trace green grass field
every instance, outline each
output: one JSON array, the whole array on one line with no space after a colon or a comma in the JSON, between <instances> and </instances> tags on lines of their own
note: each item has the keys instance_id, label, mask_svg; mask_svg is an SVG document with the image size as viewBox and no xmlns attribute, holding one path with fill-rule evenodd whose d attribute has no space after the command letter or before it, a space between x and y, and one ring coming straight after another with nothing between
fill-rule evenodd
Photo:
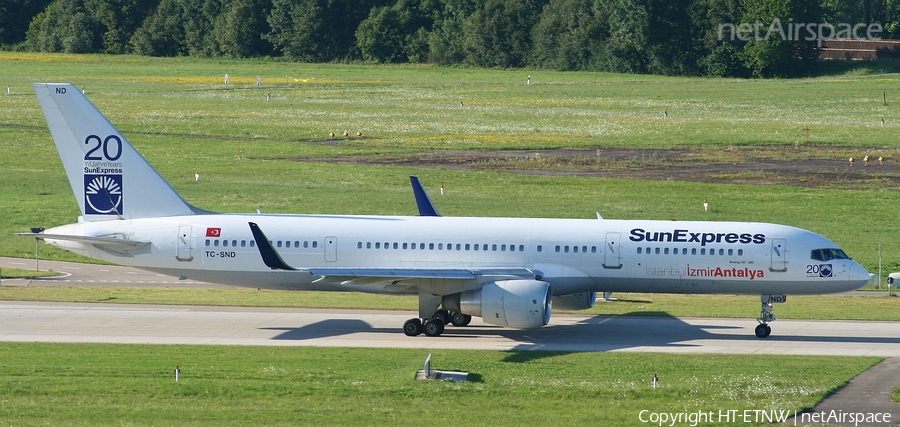
<instances>
[{"instance_id":1,"label":"green grass field","mask_svg":"<svg viewBox=\"0 0 900 427\"><path fill-rule=\"evenodd\" d=\"M874 272L882 244L885 272L900 270L900 246L896 216L898 184L891 178L873 179L870 188L809 188L535 175L433 168L310 163L316 158L402 156L443 149L484 150L511 148L691 147L699 149L705 162L724 157L730 147L782 147L795 159L810 156L810 144L831 149L841 160L849 153L896 153L900 114L899 76L870 74L865 67L839 75L798 80L734 80L518 70L483 70L421 66L372 66L89 55L0 53L0 74L13 93L0 96L0 256L33 257L35 241L12 234L76 221L77 207L30 84L63 80L85 88L89 97L190 203L207 210L239 212L367 214L416 214L407 176L416 173L430 190L444 184L448 194L435 201L444 215L593 218L597 211L607 218L762 221L793 225L825 234ZM421 425L438 421L469 425L519 425L537 422L554 425L635 425L639 412L807 408L877 360L870 358L634 354L579 354L436 351L436 368L470 370L481 380L470 384L416 383L410 379L427 354L418 350L126 346L0 343L0 425L310 425ZM622 304L597 306L593 313L688 312L685 306L702 305L739 317L756 317L755 298L664 297L624 294ZM776 309L780 316L857 318L835 308L835 301L797 298ZM896 320L896 298L874 298L852 312L883 313L886 320ZM70 290L50 287L47 297L20 294L36 290L1 287L0 298L64 298ZM141 291L107 291L122 303L148 301ZM335 144L317 143L345 130L365 135ZM43 246L42 258L83 261L70 254ZM404 309L415 302L401 297L390 301L361 299L363 305L395 304ZM176 363L184 367L184 382L175 385L170 372ZM660 372L662 388L649 389L649 374ZM334 296L342 304L360 304L356 297ZM708 215L697 207L706 198L714 207ZM234 84L226 89L222 83L227 72ZM253 87L258 74L264 87ZM83 300L101 299L87 292Z\"/></svg>"},{"instance_id":2,"label":"green grass field","mask_svg":"<svg viewBox=\"0 0 900 427\"><path fill-rule=\"evenodd\" d=\"M570 425L639 426L642 411L675 413L741 410L803 410L880 359L843 357L694 355L664 354L516 352L436 350L180 346L151 346L80 344L2 344L0 351L0 425L94 426L99 425L343 425L421 426L437 423L473 426ZM435 368L468 371L474 380L466 383L416 382L412 378L430 352ZM181 381L174 382L174 365L181 367ZM656 372L660 379L658 388L651 388L651 377ZM717 421L700 425L723 425Z\"/></svg>"},{"instance_id":3,"label":"green grass field","mask_svg":"<svg viewBox=\"0 0 900 427\"><path fill-rule=\"evenodd\" d=\"M405 214L416 213L406 176L416 173L431 190L443 184L448 194L436 201L442 214L473 216L592 217L599 211L607 218L696 219L778 222L810 229L830 237L872 271L878 266L878 245L883 245L885 270L900 270L900 245L894 211L898 198L894 181L876 180L865 190L736 185L516 174L407 167L309 163L302 160L326 157L401 155L448 148L469 150L554 147L701 147L708 160L732 146L792 146L792 156L804 157L803 129L809 125L814 144L835 147L841 159L848 151L895 150L900 120L900 93L889 92L899 82L896 75L855 75L792 80L739 80L531 71L533 85L525 86L520 75L527 72L417 66L345 66L252 61L216 61L87 55L83 56L0 53L0 73L11 86L12 95L0 97L0 186L5 201L0 207L0 255L33 257L33 241L11 236L15 232L73 222L77 209L30 84L36 81L69 81L86 88L88 95L187 200L202 208L216 211ZM345 130L362 131L365 137L331 145L305 144ZM50 259L76 259L50 247L42 254ZM707 216L698 207L703 198L711 200L713 209ZM228 72L234 84L225 89L221 78ZM263 88L254 88L255 75L261 75ZM193 182L193 171L201 171L201 183ZM889 123L883 130L878 124L882 117ZM887 91L888 103L882 106L882 93Z\"/></svg>"}]
</instances>

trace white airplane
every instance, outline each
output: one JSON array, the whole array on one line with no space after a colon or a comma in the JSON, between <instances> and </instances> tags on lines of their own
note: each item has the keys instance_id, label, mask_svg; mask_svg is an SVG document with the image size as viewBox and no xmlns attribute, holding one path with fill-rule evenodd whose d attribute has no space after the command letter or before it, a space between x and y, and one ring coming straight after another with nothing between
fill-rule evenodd
<instances>
[{"instance_id":1,"label":"white airplane","mask_svg":"<svg viewBox=\"0 0 900 427\"><path fill-rule=\"evenodd\" d=\"M187 203L75 86L68 84L34 84L35 89L81 211L78 222L35 233L22 233L66 250L105 261L196 280L266 289L346 291L419 295L419 314L402 325L406 335L441 336L445 325L466 326L474 315L490 324L523 329L540 327L550 322L551 304L568 309L587 309L594 305L598 291L700 294L759 294L763 303L755 334L762 339L771 333L772 303L784 302L787 294L820 294L842 292L865 286L871 275L829 239L804 229L770 223L585 219L439 217L432 204L428 216L385 216L222 214L201 210Z\"/></svg>"}]
</instances>

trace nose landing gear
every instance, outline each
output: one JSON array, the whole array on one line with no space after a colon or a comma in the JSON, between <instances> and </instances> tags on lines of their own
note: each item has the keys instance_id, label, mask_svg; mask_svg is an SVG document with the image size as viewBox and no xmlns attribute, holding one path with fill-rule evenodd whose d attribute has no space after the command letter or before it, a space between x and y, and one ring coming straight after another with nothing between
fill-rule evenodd
<instances>
[{"instance_id":1,"label":"nose landing gear","mask_svg":"<svg viewBox=\"0 0 900 427\"><path fill-rule=\"evenodd\" d=\"M760 316L757 320L759 324L755 329L755 335L759 338L767 338L771 333L771 327L767 324L770 322L776 320L776 316L772 313L773 303L782 303L786 302L786 295L761 295L761 300L762 306Z\"/></svg>"}]
</instances>

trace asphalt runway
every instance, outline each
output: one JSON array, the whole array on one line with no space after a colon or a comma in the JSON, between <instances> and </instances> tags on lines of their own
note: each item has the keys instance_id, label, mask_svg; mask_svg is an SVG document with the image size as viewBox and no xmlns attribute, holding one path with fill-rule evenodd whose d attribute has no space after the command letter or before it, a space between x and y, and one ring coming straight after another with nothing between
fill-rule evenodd
<instances>
[{"instance_id":1,"label":"asphalt runway","mask_svg":"<svg viewBox=\"0 0 900 427\"><path fill-rule=\"evenodd\" d=\"M549 326L535 330L517 331L486 324L476 317L468 328L448 327L441 337L407 337L401 331L402 322L416 315L411 312L360 310L173 306L26 302L0 302L0 341L236 345L323 346L516 350L669 352L678 353L835 355L900 357L900 325L893 322L800 320L782 319L772 323L773 335L766 339L756 339L753 330L757 324L754 319L682 318L670 317L554 315ZM64 273L57 278L34 280L4 280L0 286L58 285L107 286L179 286L208 287L217 285L188 281L131 268L41 261L41 269L49 268ZM34 268L34 260L0 258L0 267Z\"/></svg>"},{"instance_id":2,"label":"asphalt runway","mask_svg":"<svg viewBox=\"0 0 900 427\"><path fill-rule=\"evenodd\" d=\"M476 319L468 328L448 327L441 337L407 337L401 331L401 324L414 313L370 310L291 309L23 302L0 302L0 342L62 342L290 346L316 346L517 350L666 352L679 353L782 354L814 355L900 356L900 339L897 325L886 322L782 320L773 323L773 335L766 339L757 339L753 333L755 320L660 317L555 315L548 326L536 330L518 331L485 324Z\"/></svg>"}]
</instances>

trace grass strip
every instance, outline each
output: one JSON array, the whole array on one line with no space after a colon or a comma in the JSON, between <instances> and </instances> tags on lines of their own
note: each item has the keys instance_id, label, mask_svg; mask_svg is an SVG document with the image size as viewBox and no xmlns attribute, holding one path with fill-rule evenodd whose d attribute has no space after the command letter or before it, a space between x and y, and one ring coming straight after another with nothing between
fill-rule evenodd
<instances>
[{"instance_id":1,"label":"grass strip","mask_svg":"<svg viewBox=\"0 0 900 427\"><path fill-rule=\"evenodd\" d=\"M548 425L623 426L640 424L641 411L661 413L715 413L714 421L698 425L721 425L718 413L731 410L792 411L806 409L881 359L870 357L838 357L607 353L508 352L447 350L184 346L0 343L0 420L16 426L175 425L189 426L256 425L372 425L417 426L433 424L435 419L471 426L517 426L534 424L535 418ZM475 381L465 383L417 382L412 378L431 351L434 368L469 371ZM174 365L180 365L181 381L174 382ZM763 425L769 423L735 420L732 424ZM661 378L657 389L650 385L654 372Z\"/></svg>"}]
</instances>

